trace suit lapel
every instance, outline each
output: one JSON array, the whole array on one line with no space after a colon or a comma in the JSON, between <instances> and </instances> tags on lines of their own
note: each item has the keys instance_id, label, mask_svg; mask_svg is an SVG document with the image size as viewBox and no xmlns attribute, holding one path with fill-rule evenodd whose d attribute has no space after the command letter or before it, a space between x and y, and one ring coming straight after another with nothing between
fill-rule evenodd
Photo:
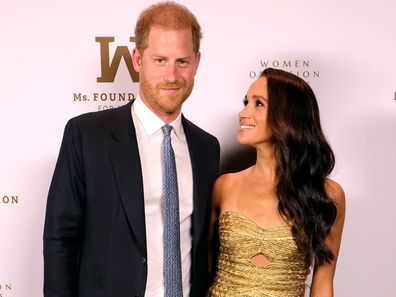
<instances>
[{"instance_id":1,"label":"suit lapel","mask_svg":"<svg viewBox=\"0 0 396 297\"><path fill-rule=\"evenodd\" d=\"M116 120L112 132L113 140L109 147L109 152L113 168L115 178L122 204L128 220L131 229L143 256L147 255L146 240L144 198L142 174L141 166L135 130L131 114L131 103L118 108ZM198 150L201 144L197 141L198 137L186 119L183 117L182 122L186 137L191 160L193 179L193 243L196 244L203 229L205 215L208 199L199 193L206 193L205 184L201 184L205 179L205 168L200 161L202 158L202 151Z\"/></svg>"},{"instance_id":2,"label":"suit lapel","mask_svg":"<svg viewBox=\"0 0 396 297\"><path fill-rule=\"evenodd\" d=\"M207 205L207 199L199 194L204 191L205 185L201 181L205 180L205 169L200 161L202 158L202 151L199 150L200 145L197 141L197 138L193 130L186 119L183 116L182 120L183 126L186 136L191 162L193 177L193 242L195 246L199 238L202 231L204 225L204 221L205 213Z\"/></svg>"},{"instance_id":3,"label":"suit lapel","mask_svg":"<svg viewBox=\"0 0 396 297\"><path fill-rule=\"evenodd\" d=\"M142 175L141 166L135 130L131 114L131 103L117 109L117 117L112 132L114 140L109 147L109 151L115 178L122 204L128 220L131 229L143 256L146 256L146 240L145 221L144 198Z\"/></svg>"}]
</instances>

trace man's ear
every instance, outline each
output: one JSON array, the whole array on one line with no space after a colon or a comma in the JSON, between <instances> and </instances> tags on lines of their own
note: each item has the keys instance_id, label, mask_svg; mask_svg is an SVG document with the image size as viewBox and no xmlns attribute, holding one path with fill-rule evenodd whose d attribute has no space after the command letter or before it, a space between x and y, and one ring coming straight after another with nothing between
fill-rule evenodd
<instances>
[{"instance_id":1,"label":"man's ear","mask_svg":"<svg viewBox=\"0 0 396 297\"><path fill-rule=\"evenodd\" d=\"M132 52L132 58L133 66L136 72L140 72L142 61L142 56L137 48L134 48Z\"/></svg>"}]
</instances>

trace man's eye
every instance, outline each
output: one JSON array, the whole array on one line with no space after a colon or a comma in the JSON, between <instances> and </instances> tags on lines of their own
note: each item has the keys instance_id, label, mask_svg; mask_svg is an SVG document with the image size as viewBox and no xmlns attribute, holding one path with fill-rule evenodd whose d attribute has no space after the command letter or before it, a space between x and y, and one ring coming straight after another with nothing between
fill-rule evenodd
<instances>
[{"instance_id":1,"label":"man's eye","mask_svg":"<svg viewBox=\"0 0 396 297\"><path fill-rule=\"evenodd\" d=\"M180 65L186 65L187 63L187 61L183 60L179 60L178 63Z\"/></svg>"},{"instance_id":2,"label":"man's eye","mask_svg":"<svg viewBox=\"0 0 396 297\"><path fill-rule=\"evenodd\" d=\"M165 59L155 59L155 62L158 64L163 64L165 61Z\"/></svg>"}]
</instances>

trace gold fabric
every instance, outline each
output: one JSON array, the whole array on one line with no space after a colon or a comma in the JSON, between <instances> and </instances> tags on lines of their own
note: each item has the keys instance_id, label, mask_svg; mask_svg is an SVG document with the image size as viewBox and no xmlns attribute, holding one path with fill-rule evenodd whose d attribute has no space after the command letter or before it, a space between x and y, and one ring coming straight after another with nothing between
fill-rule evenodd
<instances>
[{"instance_id":1,"label":"gold fabric","mask_svg":"<svg viewBox=\"0 0 396 297\"><path fill-rule=\"evenodd\" d=\"M210 290L209 296L216 297L291 297L304 296L305 288L305 283L309 268L304 256L298 250L292 235L291 226L287 223L267 229L262 228L246 216L234 211L226 211L219 216L220 249L215 280ZM260 254L264 255L270 262L266 266L260 267L253 263L251 258Z\"/></svg>"}]
</instances>

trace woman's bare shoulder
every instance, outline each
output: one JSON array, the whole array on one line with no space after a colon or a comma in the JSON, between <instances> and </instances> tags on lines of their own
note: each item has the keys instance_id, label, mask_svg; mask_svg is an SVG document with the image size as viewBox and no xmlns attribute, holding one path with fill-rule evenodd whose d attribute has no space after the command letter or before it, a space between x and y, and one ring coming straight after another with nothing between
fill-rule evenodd
<instances>
[{"instance_id":1,"label":"woman's bare shoulder","mask_svg":"<svg viewBox=\"0 0 396 297\"><path fill-rule=\"evenodd\" d=\"M232 187L236 185L235 183L236 183L240 182L243 178L243 177L249 169L248 167L247 169L240 171L232 173L227 173L222 175L217 178L215 185L216 186L224 188L225 187Z\"/></svg>"},{"instance_id":2,"label":"woman's bare shoulder","mask_svg":"<svg viewBox=\"0 0 396 297\"><path fill-rule=\"evenodd\" d=\"M237 179L238 177L239 172L235 173L229 173L223 174L217 178L216 183L216 185L223 186L224 186L231 182L231 183Z\"/></svg>"},{"instance_id":3,"label":"woman's bare shoulder","mask_svg":"<svg viewBox=\"0 0 396 297\"><path fill-rule=\"evenodd\" d=\"M218 177L215 183L213 193L213 198L218 201L222 198L221 197L225 195L237 187L242 179L245 170L233 173L227 173L222 175Z\"/></svg>"},{"instance_id":4,"label":"woman's bare shoulder","mask_svg":"<svg viewBox=\"0 0 396 297\"><path fill-rule=\"evenodd\" d=\"M345 208L345 194L343 189L341 185L333 180L328 178L327 178L325 182L325 188L328 196L333 200L335 204L339 207Z\"/></svg>"}]
</instances>

